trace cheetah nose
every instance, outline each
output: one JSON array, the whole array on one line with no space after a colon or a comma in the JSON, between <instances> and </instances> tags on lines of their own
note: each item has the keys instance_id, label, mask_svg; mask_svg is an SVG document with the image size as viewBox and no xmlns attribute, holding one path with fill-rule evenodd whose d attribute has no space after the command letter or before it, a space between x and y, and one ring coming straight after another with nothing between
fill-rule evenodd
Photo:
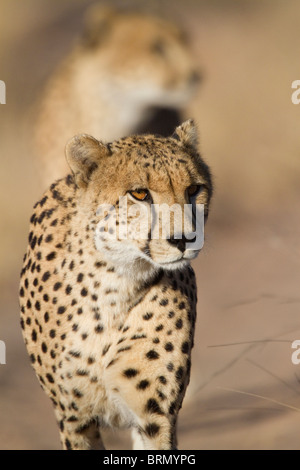
<instances>
[{"instance_id":1,"label":"cheetah nose","mask_svg":"<svg viewBox=\"0 0 300 470\"><path fill-rule=\"evenodd\" d=\"M168 241L171 245L175 246L183 253L186 249L186 243L191 243L195 242L196 238L196 236L192 239L186 238L185 235L182 235L181 238L175 238L175 235L171 235Z\"/></svg>"}]
</instances>

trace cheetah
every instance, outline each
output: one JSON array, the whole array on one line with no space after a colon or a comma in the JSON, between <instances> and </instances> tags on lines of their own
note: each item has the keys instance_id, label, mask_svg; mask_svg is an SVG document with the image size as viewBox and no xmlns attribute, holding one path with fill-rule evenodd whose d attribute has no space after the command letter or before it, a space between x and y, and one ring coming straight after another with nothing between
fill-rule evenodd
<instances>
[{"instance_id":1,"label":"cheetah","mask_svg":"<svg viewBox=\"0 0 300 470\"><path fill-rule=\"evenodd\" d=\"M50 78L40 99L34 133L34 146L36 150L36 165L45 188L56 179L64 175L67 171L66 159L60 158L62 148L73 135L80 133L87 133L101 140L111 141L133 133L158 133L168 135L181 121L180 114L198 89L198 84L201 77L184 33L170 21L138 12L124 12L97 5L87 11L84 31L81 37L71 51Z\"/></svg>"},{"instance_id":2,"label":"cheetah","mask_svg":"<svg viewBox=\"0 0 300 470\"><path fill-rule=\"evenodd\" d=\"M187 250L187 238L176 239L176 219L169 238L125 239L118 234L113 240L103 221L115 216L116 228L121 227L120 196L124 197L129 207L135 205L148 209L153 204L178 204L182 209L185 204L203 204L206 220L212 193L211 172L198 153L197 130L194 122L189 120L177 127L171 136L135 135L106 144L86 134L74 136L66 147L66 157L72 173L53 183L34 207L20 284L21 327L30 359L42 387L53 403L64 449L104 449L100 431L105 427L132 429L134 449L168 450L177 448L176 427L177 417L189 381L197 301L195 274L189 262L198 255L199 250ZM109 204L109 211L98 211L103 204Z\"/></svg>"}]
</instances>

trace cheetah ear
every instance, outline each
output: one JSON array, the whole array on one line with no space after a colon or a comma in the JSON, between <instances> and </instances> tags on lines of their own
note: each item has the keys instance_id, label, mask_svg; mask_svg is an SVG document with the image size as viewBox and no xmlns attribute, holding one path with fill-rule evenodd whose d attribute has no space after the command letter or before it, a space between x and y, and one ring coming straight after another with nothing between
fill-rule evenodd
<instances>
[{"instance_id":1,"label":"cheetah ear","mask_svg":"<svg viewBox=\"0 0 300 470\"><path fill-rule=\"evenodd\" d=\"M87 11L85 15L85 26L82 39L82 43L85 47L90 48L96 47L106 38L113 21L118 13L117 10L110 6L106 5L107 6L95 4L90 7Z\"/></svg>"},{"instance_id":2,"label":"cheetah ear","mask_svg":"<svg viewBox=\"0 0 300 470\"><path fill-rule=\"evenodd\" d=\"M74 136L67 144L65 150L67 161L73 173L75 182L78 187L86 187L93 172L97 169L101 159L103 156L112 154L111 152L105 144L90 136L85 134Z\"/></svg>"},{"instance_id":3,"label":"cheetah ear","mask_svg":"<svg viewBox=\"0 0 300 470\"><path fill-rule=\"evenodd\" d=\"M186 147L192 148L193 150L197 151L198 149L198 135L197 128L193 119L189 119L176 128L175 131L172 136L175 139L179 141Z\"/></svg>"}]
</instances>

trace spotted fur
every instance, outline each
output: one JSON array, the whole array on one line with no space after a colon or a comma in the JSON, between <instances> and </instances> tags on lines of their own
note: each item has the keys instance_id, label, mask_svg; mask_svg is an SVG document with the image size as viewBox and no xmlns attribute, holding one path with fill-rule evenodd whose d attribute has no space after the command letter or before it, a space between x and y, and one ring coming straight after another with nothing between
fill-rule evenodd
<instances>
[{"instance_id":1,"label":"spotted fur","mask_svg":"<svg viewBox=\"0 0 300 470\"><path fill-rule=\"evenodd\" d=\"M30 359L42 387L53 402L64 449L103 449L100 431L104 426L133 428L134 448L155 449L176 449L176 420L189 380L196 313L196 280L186 250L167 240L109 240L105 231L100 234L103 239L97 238L97 226L102 216L97 212L100 203L110 203L115 207L118 220L118 197L123 194L131 204L130 190L138 188L148 188L154 203L188 203L186 188L196 183L203 186L196 202L204 204L207 216L212 189L209 169L198 155L195 126L191 120L177 128L173 136L168 138L150 135L128 137L106 145L86 135L77 136L67 144L66 155L73 174L54 183L36 204L31 218L27 252L24 258L20 288L21 326Z\"/></svg>"}]
</instances>

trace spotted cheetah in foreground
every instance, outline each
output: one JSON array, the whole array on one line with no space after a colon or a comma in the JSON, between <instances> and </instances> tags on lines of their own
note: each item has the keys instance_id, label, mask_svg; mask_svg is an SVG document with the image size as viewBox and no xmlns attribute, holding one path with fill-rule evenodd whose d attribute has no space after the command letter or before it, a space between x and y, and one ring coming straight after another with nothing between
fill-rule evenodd
<instances>
[{"instance_id":1,"label":"spotted cheetah in foreground","mask_svg":"<svg viewBox=\"0 0 300 470\"><path fill-rule=\"evenodd\" d=\"M106 144L86 135L75 136L66 146L66 156L73 174L54 183L35 206L31 221L28 250L25 256L20 289L21 324L30 359L43 389L53 402L64 449L103 449L100 432L104 426L132 428L135 449L176 449L176 420L189 380L196 311L196 281L189 261L196 257L199 250L186 250L186 238L176 239L174 233L179 228L175 226L170 239L109 239L107 230L97 231L97 226L104 220L98 209L101 204L110 204L115 209L116 228L120 219L119 196L125 197L129 207L134 204L148 208L153 204L202 204L207 218L212 190L210 171L199 155L197 148L197 134L194 123L190 120L179 126L170 138L151 135L133 136Z\"/></svg>"},{"instance_id":2,"label":"spotted cheetah in foreground","mask_svg":"<svg viewBox=\"0 0 300 470\"><path fill-rule=\"evenodd\" d=\"M117 11L109 7L95 5L87 11L84 31L81 38L50 78L42 97L36 125L35 139L37 151L37 165L45 188L56 179L67 172L66 160L61 157L61 150L65 144L73 135L84 132L92 135L100 140L111 141L130 134L141 133L171 132L182 120L178 117L194 95L199 83L199 72L190 48L182 31L170 21L142 13Z\"/></svg>"}]
</instances>

